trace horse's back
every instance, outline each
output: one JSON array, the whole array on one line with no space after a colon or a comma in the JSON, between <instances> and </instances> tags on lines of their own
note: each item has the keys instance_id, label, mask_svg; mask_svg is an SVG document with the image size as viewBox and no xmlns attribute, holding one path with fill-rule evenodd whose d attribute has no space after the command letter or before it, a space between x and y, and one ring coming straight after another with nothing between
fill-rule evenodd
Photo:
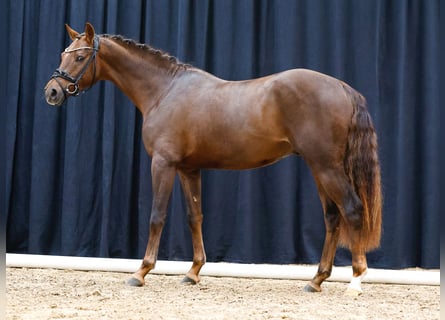
<instances>
[{"instance_id":1,"label":"horse's back","mask_svg":"<svg viewBox=\"0 0 445 320\"><path fill-rule=\"evenodd\" d=\"M349 99L344 90L345 83L340 80L328 75L315 71L307 69L292 69L276 74L268 80L273 83L273 89L275 90L275 94L281 94L283 97L287 96L291 101L297 101L308 104L313 103L320 103L319 107L332 108L332 103L342 104Z\"/></svg>"}]
</instances>

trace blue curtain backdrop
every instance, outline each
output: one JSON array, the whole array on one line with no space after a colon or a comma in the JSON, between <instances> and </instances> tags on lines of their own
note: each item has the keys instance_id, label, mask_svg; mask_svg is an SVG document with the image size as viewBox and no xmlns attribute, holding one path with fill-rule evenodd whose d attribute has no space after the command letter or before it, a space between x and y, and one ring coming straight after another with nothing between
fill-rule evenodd
<instances>
[{"instance_id":1,"label":"blue curtain backdrop","mask_svg":"<svg viewBox=\"0 0 445 320\"><path fill-rule=\"evenodd\" d=\"M86 93L58 108L48 106L44 101L43 88L53 70L59 65L60 52L70 43L63 23L83 32L85 22L91 22L98 33L120 34L168 52L181 60L228 80L242 80L300 67L313 69L346 81L366 96L379 138L384 190L384 230L381 248L368 255L370 266L396 268L415 266L439 268L439 62L439 1L353 1L304 0L276 1L232 0L210 1L137 1L97 0L69 1L47 0L11 0L1 5L9 13L3 40L7 54L5 66L7 79L5 144L6 202L6 252L63 255L142 258L147 241L151 198L150 160L141 143L141 115L121 92L110 83L102 82ZM203 179L204 238L208 261L232 261L250 263L318 263L325 232L321 207L315 185L308 169L300 157L289 157L274 165L256 170L238 171L204 171ZM159 252L159 259L190 260L192 256L191 243L180 186L176 181ZM350 254L341 248L334 262L338 265L350 264Z\"/></svg>"}]
</instances>

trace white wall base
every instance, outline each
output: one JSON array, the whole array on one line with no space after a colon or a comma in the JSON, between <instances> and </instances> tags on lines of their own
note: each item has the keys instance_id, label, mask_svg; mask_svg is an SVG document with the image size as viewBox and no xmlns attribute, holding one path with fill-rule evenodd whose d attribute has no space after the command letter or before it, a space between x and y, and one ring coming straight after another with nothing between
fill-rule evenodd
<instances>
[{"instance_id":1,"label":"white wall base","mask_svg":"<svg viewBox=\"0 0 445 320\"><path fill-rule=\"evenodd\" d=\"M59 256L21 254L10 254L6 253L6 267L42 268L67 269L75 270L94 271L126 272L131 273L136 271L141 263L142 259L122 259L102 258ZM220 262L216 263L207 262L202 269L200 275L205 276L236 277L254 278L310 280L315 274L317 270L317 265L282 265L260 264L244 264ZM440 286L440 270L398 270L376 269L370 268L363 282L376 283L431 285ZM156 268L150 273L172 275L185 274L191 266L191 262L177 261L157 261ZM344 282L350 282L352 275L352 267L334 267L331 276L327 281Z\"/></svg>"}]
</instances>

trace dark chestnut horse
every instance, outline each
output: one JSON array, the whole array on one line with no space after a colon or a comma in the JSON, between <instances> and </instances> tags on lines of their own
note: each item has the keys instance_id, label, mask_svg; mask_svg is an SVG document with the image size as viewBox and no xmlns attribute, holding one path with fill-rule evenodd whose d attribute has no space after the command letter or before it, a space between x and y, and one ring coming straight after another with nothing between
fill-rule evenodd
<instances>
[{"instance_id":1,"label":"dark chestnut horse","mask_svg":"<svg viewBox=\"0 0 445 320\"><path fill-rule=\"evenodd\" d=\"M184 281L194 283L199 282L199 273L206 260L201 229L203 217L201 209L201 180L200 169L244 169L265 166L292 154L302 156L312 171L323 207L326 227L326 236L318 271L305 288L306 291L319 292L321 283L330 276L337 245L343 245L351 249L353 276L347 292L361 293L361 281L367 269L365 252L379 246L381 227L381 201L380 170L377 152L377 138L363 97L344 82L320 73L303 69L291 70L257 79L245 81L225 81L196 68L179 63L176 59L149 46L113 35L96 35L92 25L87 22L84 33L80 34L67 25L66 28L73 43L62 52L61 63L45 87L46 101L52 105L59 106L70 96L74 96L87 89L100 80L109 80L122 90L143 115L143 141L147 152L152 158L153 197L148 244L141 266L127 283L134 286L142 286L147 273L155 267L161 234L166 218L166 212L176 173L178 173L187 204L187 213L193 241L193 263Z\"/></svg>"}]
</instances>

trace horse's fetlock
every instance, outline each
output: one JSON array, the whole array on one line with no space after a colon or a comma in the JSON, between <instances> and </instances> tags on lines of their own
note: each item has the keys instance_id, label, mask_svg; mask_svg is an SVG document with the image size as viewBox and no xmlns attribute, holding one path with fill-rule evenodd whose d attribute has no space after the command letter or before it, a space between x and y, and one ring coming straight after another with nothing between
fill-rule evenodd
<instances>
[{"instance_id":1,"label":"horse's fetlock","mask_svg":"<svg viewBox=\"0 0 445 320\"><path fill-rule=\"evenodd\" d=\"M197 257L199 258L194 258L193 260L194 264L196 264L202 266L206 263L206 258L204 257Z\"/></svg>"},{"instance_id":2,"label":"horse's fetlock","mask_svg":"<svg viewBox=\"0 0 445 320\"><path fill-rule=\"evenodd\" d=\"M362 274L366 274L367 270L367 266L366 263L354 263L352 267L353 271L353 275L356 277L362 275Z\"/></svg>"},{"instance_id":3,"label":"horse's fetlock","mask_svg":"<svg viewBox=\"0 0 445 320\"><path fill-rule=\"evenodd\" d=\"M322 274L325 278L329 278L331 276L332 270L325 270L327 271L323 271Z\"/></svg>"},{"instance_id":4,"label":"horse's fetlock","mask_svg":"<svg viewBox=\"0 0 445 320\"><path fill-rule=\"evenodd\" d=\"M330 277L331 275L332 269L319 269L317 273L318 278L319 277L321 276L321 278L326 279Z\"/></svg>"},{"instance_id":5,"label":"horse's fetlock","mask_svg":"<svg viewBox=\"0 0 445 320\"><path fill-rule=\"evenodd\" d=\"M149 259L143 259L142 264L145 268L147 268L151 270L155 267L155 262Z\"/></svg>"}]
</instances>

